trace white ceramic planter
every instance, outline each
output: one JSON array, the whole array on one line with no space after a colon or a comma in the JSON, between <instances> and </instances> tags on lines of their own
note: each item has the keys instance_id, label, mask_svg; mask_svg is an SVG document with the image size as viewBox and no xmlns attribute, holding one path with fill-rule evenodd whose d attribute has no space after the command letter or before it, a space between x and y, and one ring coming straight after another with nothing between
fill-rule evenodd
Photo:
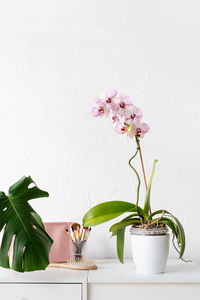
<instances>
[{"instance_id":1,"label":"white ceramic planter","mask_svg":"<svg viewBox=\"0 0 200 300\"><path fill-rule=\"evenodd\" d=\"M165 271L169 250L169 235L166 228L158 230L146 229L141 229L139 230L131 228L131 238L132 254L135 266L138 273L145 274L155 274L164 273Z\"/></svg>"}]
</instances>

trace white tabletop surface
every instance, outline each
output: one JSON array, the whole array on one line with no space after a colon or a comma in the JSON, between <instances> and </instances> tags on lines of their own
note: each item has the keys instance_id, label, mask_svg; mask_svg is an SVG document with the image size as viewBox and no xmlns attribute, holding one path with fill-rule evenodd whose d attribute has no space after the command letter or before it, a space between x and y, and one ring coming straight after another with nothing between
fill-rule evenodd
<instances>
[{"instance_id":1,"label":"white tabletop surface","mask_svg":"<svg viewBox=\"0 0 200 300\"><path fill-rule=\"evenodd\" d=\"M98 260L96 261L98 268L97 270L87 271L80 271L67 269L53 268L48 268L44 271L40 271L21 273L6 269L0 268L0 283L71 283L120 283L200 283L200 266L194 263L184 263L183 261L176 259L170 259L167 264L166 273L154 275L141 275L136 273L132 260L126 260L124 264L122 264L117 260Z\"/></svg>"},{"instance_id":2,"label":"white tabletop surface","mask_svg":"<svg viewBox=\"0 0 200 300\"><path fill-rule=\"evenodd\" d=\"M103 260L97 261L98 269L94 271L90 271L88 275L88 283L200 283L200 266L194 263L186 263L181 260L177 259L169 259L166 270L166 273L162 274L150 275L141 275L136 273L132 260L128 260L123 264L116 260Z\"/></svg>"},{"instance_id":3,"label":"white tabletop surface","mask_svg":"<svg viewBox=\"0 0 200 300\"><path fill-rule=\"evenodd\" d=\"M60 268L48 268L44 271L38 271L21 273L13 271L14 270L0 268L0 283L54 283L87 283L88 271L64 269Z\"/></svg>"}]
</instances>

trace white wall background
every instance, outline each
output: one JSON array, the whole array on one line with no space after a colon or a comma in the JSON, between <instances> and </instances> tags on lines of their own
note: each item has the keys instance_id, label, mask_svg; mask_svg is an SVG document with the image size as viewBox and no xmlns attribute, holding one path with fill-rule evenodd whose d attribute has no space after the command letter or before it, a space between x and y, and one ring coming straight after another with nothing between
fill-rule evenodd
<instances>
[{"instance_id":1,"label":"white wall background","mask_svg":"<svg viewBox=\"0 0 200 300\"><path fill-rule=\"evenodd\" d=\"M38 185L51 193L49 198L35 200L31 203L45 221L62 221L75 220L80 221L83 215L91 206L107 200L136 201L136 180L127 163L135 148L134 142L116 134L107 119L95 119L90 116L90 108L91 100L105 90L115 88L133 97L135 104L143 109L145 121L151 125L151 131L142 142L146 169L149 176L154 158L158 158L160 163L157 169L152 191L152 209L166 208L178 216L184 225L187 238L186 256L200 261L199 251L200 247L199 222L200 198L199 120L200 115L200 34L199 1L185 0L108 0L77 0L73 1L65 0L0 0L0 135L1 139L0 154L0 189L5 190L24 175L31 175ZM108 224L94 228L89 243L89 254L94 257L116 257L115 240L109 239ZM130 237L127 231L125 255L130 256ZM175 251L171 248L171 255L176 256Z\"/></svg>"}]
</instances>

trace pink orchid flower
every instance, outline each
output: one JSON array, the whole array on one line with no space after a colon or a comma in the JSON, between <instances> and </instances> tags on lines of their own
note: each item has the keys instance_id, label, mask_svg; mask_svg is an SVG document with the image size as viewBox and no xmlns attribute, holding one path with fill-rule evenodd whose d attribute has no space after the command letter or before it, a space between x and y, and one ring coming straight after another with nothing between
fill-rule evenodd
<instances>
[{"instance_id":1,"label":"pink orchid flower","mask_svg":"<svg viewBox=\"0 0 200 300\"><path fill-rule=\"evenodd\" d=\"M112 103L114 98L115 98L117 94L117 90L115 89L111 89L107 91L103 94L103 98L107 104L111 104Z\"/></svg>"},{"instance_id":2,"label":"pink orchid flower","mask_svg":"<svg viewBox=\"0 0 200 300\"><path fill-rule=\"evenodd\" d=\"M93 117L97 117L99 116L101 117L105 115L106 117L108 116L110 112L110 108L107 104L106 102L101 99L95 99L94 102L95 102L95 106L92 107L91 112L91 113Z\"/></svg>"},{"instance_id":3,"label":"pink orchid flower","mask_svg":"<svg viewBox=\"0 0 200 300\"><path fill-rule=\"evenodd\" d=\"M136 135L139 137L144 137L144 136L150 129L149 125L146 123L141 123L141 126L140 127L136 129Z\"/></svg>"},{"instance_id":4,"label":"pink orchid flower","mask_svg":"<svg viewBox=\"0 0 200 300\"><path fill-rule=\"evenodd\" d=\"M115 131L120 134L128 133L127 134L127 136L130 138L132 138L136 136L142 138L144 137L146 133L150 130L150 128L148 124L144 123L141 122L140 119L136 119L132 122L128 123L125 121L123 124L119 122L117 122L117 124L115 128Z\"/></svg>"},{"instance_id":5,"label":"pink orchid flower","mask_svg":"<svg viewBox=\"0 0 200 300\"><path fill-rule=\"evenodd\" d=\"M107 117L110 113L113 123L115 123L115 131L119 134L125 134L130 138L137 137L141 138L145 136L145 135L150 129L149 125L143 122L142 121L142 116L143 114L140 108L139 108L133 104L131 98L122 94L119 94L116 89L112 89L103 94L102 98L95 99L95 104L92 108L91 112L94 117L103 116Z\"/></svg>"},{"instance_id":6,"label":"pink orchid flower","mask_svg":"<svg viewBox=\"0 0 200 300\"><path fill-rule=\"evenodd\" d=\"M142 117L143 113L142 113L141 109L133 105L132 106L129 111L128 109L126 112L125 118L127 122L128 120L132 123L134 122L135 118L139 118L138 119Z\"/></svg>"},{"instance_id":7,"label":"pink orchid flower","mask_svg":"<svg viewBox=\"0 0 200 300\"><path fill-rule=\"evenodd\" d=\"M119 96L118 97L118 101L115 109L118 114L122 117L126 116L128 110L131 110L131 108L133 105L130 97L128 96L121 95Z\"/></svg>"},{"instance_id":8,"label":"pink orchid flower","mask_svg":"<svg viewBox=\"0 0 200 300\"><path fill-rule=\"evenodd\" d=\"M104 100L109 106L113 113L114 115L118 110L118 105L116 101L117 101L117 91L116 89L113 89L109 90L103 94L103 98Z\"/></svg>"},{"instance_id":9,"label":"pink orchid flower","mask_svg":"<svg viewBox=\"0 0 200 300\"><path fill-rule=\"evenodd\" d=\"M114 109L115 104L114 100L117 94L117 90L115 89L111 89L113 90L108 90L108 91L104 93L102 98L99 98L94 100L95 104L96 105L92 107L92 111L91 112L92 116L96 117L101 116L108 116L110 112L110 109Z\"/></svg>"},{"instance_id":10,"label":"pink orchid flower","mask_svg":"<svg viewBox=\"0 0 200 300\"><path fill-rule=\"evenodd\" d=\"M127 131L128 129L129 128L120 122L117 122L115 127L115 131L119 134L125 134Z\"/></svg>"},{"instance_id":11,"label":"pink orchid flower","mask_svg":"<svg viewBox=\"0 0 200 300\"><path fill-rule=\"evenodd\" d=\"M137 119L135 122L134 127L135 125L135 135L141 138L144 137L144 136L150 129L149 125L146 123L140 121L140 119Z\"/></svg>"},{"instance_id":12,"label":"pink orchid flower","mask_svg":"<svg viewBox=\"0 0 200 300\"><path fill-rule=\"evenodd\" d=\"M119 117L117 115L113 115L112 118L113 123L118 122L120 121Z\"/></svg>"}]
</instances>

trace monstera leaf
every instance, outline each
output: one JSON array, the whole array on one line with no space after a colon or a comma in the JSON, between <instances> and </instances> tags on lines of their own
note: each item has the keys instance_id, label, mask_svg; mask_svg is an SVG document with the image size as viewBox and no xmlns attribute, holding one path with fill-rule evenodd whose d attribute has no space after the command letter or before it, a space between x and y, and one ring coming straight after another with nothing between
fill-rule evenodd
<instances>
[{"instance_id":1,"label":"monstera leaf","mask_svg":"<svg viewBox=\"0 0 200 300\"><path fill-rule=\"evenodd\" d=\"M0 251L0 266L7 268L11 268L16 271L22 272L27 271L42 270L46 268L49 263L49 252L53 242L44 229L44 227L41 219L29 204L28 201L35 198L48 197L48 193L39 189L30 177L24 177L9 188L9 193L7 196L4 192L0 192L0 231L4 228L3 236ZM9 265L9 260L8 253L12 240L14 240L13 251L12 266Z\"/></svg>"}]
</instances>

